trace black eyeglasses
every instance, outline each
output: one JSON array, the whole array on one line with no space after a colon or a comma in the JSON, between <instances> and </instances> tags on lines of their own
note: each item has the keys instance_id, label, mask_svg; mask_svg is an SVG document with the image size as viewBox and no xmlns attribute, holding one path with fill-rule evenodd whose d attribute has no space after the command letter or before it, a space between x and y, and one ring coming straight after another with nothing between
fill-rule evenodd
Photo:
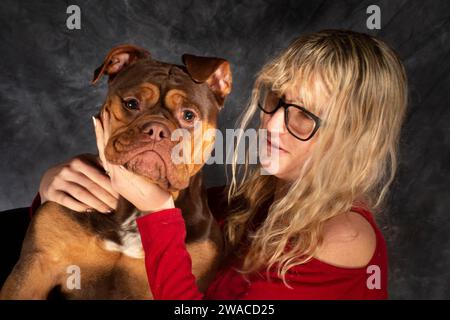
<instances>
[{"instance_id":1,"label":"black eyeglasses","mask_svg":"<svg viewBox=\"0 0 450 320\"><path fill-rule=\"evenodd\" d=\"M258 103L258 107L266 114L274 114L279 108L283 107L285 110L285 124L288 131L296 138L302 141L306 141L312 138L321 125L321 119L305 108L301 106L285 102L284 100L271 91L266 94L265 92Z\"/></svg>"}]
</instances>

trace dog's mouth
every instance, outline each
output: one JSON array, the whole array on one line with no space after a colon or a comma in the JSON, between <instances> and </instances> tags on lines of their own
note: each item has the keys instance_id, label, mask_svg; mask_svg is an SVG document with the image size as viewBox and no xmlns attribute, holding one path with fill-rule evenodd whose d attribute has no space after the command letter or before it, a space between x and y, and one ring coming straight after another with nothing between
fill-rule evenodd
<instances>
[{"instance_id":1,"label":"dog's mouth","mask_svg":"<svg viewBox=\"0 0 450 320\"><path fill-rule=\"evenodd\" d=\"M154 181L163 182L168 182L166 176L167 169L165 163L161 156L154 150L147 150L149 151L144 151L138 154L132 158L127 162L124 165L128 170L146 177Z\"/></svg>"},{"instance_id":2,"label":"dog's mouth","mask_svg":"<svg viewBox=\"0 0 450 320\"><path fill-rule=\"evenodd\" d=\"M166 139L159 141L150 140L144 135L139 135L130 140L128 136L122 137L112 137L108 143L105 150L105 157L112 163L122 165L127 169L135 173L145 177L156 183L161 187L167 190L172 191L181 190L187 187L189 182L189 175L187 166L183 164L175 164L171 158L171 152L176 143Z\"/></svg>"}]
</instances>

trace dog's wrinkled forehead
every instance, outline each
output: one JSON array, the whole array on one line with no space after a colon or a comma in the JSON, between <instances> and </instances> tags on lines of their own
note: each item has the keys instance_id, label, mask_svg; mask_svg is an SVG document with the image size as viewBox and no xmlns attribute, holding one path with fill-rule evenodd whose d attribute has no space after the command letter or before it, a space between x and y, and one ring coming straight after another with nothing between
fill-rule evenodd
<instances>
[{"instance_id":1,"label":"dog's wrinkled forehead","mask_svg":"<svg viewBox=\"0 0 450 320\"><path fill-rule=\"evenodd\" d=\"M159 89L159 105L163 106L165 95L171 90L176 89L185 93L189 100L197 105L205 118L215 117L221 106L206 83L196 83L191 77L184 66L167 63L151 59L146 59L137 62L124 70L114 78L109 87L109 95L119 94L123 95L135 88L139 88L148 83L155 86Z\"/></svg>"},{"instance_id":2,"label":"dog's wrinkled forehead","mask_svg":"<svg viewBox=\"0 0 450 320\"><path fill-rule=\"evenodd\" d=\"M182 65L176 65L154 60L146 49L131 44L124 44L111 49L99 67L95 69L92 83L97 83L104 75L108 76L109 91L108 95L119 95L125 91L140 86L144 88L146 83L157 91L156 96L159 104L164 103L165 95L172 90L179 90L180 95L197 105L202 113L216 109L215 111L211 111L212 116L205 118L212 119L223 106L225 99L231 91L232 78L229 61L216 57L197 56L189 54L182 54Z\"/></svg>"}]
</instances>

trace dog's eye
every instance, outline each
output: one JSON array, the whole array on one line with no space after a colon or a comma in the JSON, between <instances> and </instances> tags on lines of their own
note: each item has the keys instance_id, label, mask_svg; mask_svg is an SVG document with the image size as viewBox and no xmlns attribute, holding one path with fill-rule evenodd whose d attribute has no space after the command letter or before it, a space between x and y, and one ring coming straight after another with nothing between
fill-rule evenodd
<instances>
[{"instance_id":1,"label":"dog's eye","mask_svg":"<svg viewBox=\"0 0 450 320\"><path fill-rule=\"evenodd\" d=\"M195 112L191 110L187 109L188 110L183 110L182 113L183 120L187 122L193 122L195 120L196 116Z\"/></svg>"},{"instance_id":2,"label":"dog's eye","mask_svg":"<svg viewBox=\"0 0 450 320\"><path fill-rule=\"evenodd\" d=\"M139 110L139 101L137 99L133 98L128 98L130 99L124 99L122 100L123 104L124 107L130 110Z\"/></svg>"}]
</instances>

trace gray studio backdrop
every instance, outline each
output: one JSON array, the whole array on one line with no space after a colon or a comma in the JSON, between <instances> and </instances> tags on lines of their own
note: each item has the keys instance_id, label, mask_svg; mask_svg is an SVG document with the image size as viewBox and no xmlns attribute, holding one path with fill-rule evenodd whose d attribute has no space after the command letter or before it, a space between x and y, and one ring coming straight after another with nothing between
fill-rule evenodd
<instances>
[{"instance_id":1,"label":"gray studio backdrop","mask_svg":"<svg viewBox=\"0 0 450 320\"><path fill-rule=\"evenodd\" d=\"M220 118L220 129L233 128L237 117L246 104L255 74L264 63L300 33L328 28L346 28L378 35L397 50L406 65L410 84L410 105L402 137L399 172L390 196L390 209L385 215L383 230L388 243L390 263L390 298L450 298L450 243L449 230L450 200L450 164L449 53L449 1L206 1L31 1L1 0L0 5L0 155L0 210L28 206L37 192L40 178L45 169L80 153L96 152L91 117L102 103L106 88L106 80L95 87L90 84L93 71L100 63L109 49L120 43L133 43L148 48L155 58L179 64L182 53L224 57L231 60L234 78L234 89ZM70 30L66 27L67 7L76 3L81 9L81 30ZM373 3L381 8L381 30L368 30L366 9ZM207 185L217 185L225 183L224 166L206 166Z\"/></svg>"}]
</instances>

